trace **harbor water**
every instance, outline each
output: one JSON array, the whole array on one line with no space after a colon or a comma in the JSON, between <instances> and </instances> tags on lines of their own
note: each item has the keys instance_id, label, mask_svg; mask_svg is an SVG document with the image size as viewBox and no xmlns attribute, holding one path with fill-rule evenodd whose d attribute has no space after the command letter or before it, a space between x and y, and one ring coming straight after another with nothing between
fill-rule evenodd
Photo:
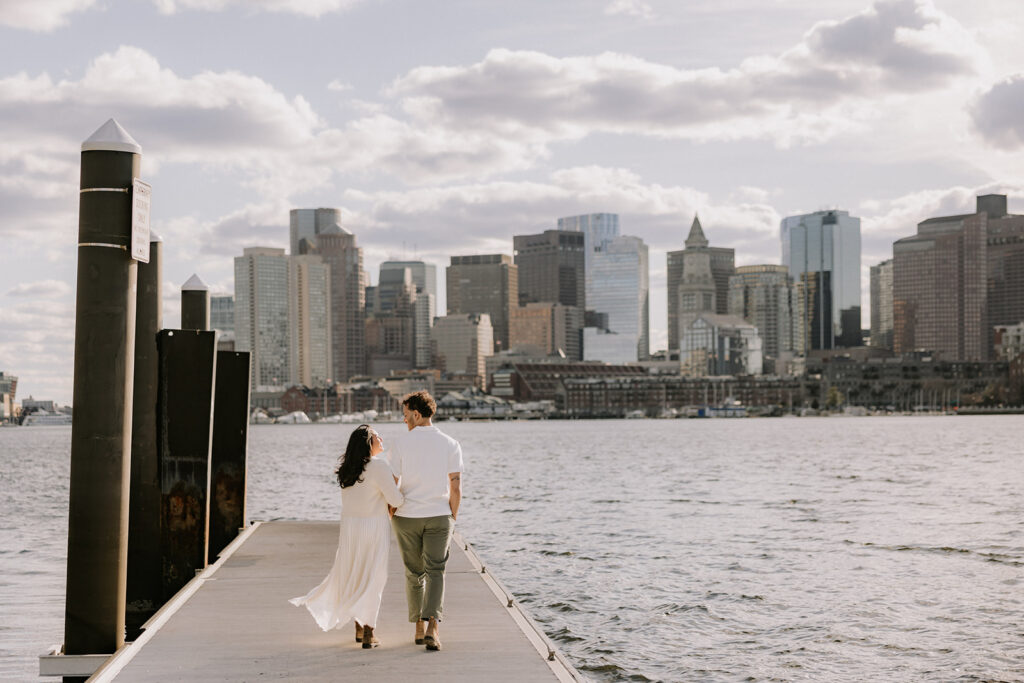
<instances>
[{"instance_id":1,"label":"harbor water","mask_svg":"<svg viewBox=\"0 0 1024 683\"><path fill-rule=\"evenodd\" d=\"M597 681L1024 681L1024 416L991 416L439 423L463 444L466 463L459 530L583 674ZM62 639L70 427L0 428L0 495L5 502L0 529L0 680L36 680L38 654ZM336 519L339 498L331 471L353 425L260 425L251 429L248 502L251 519ZM400 424L381 424L385 442L405 428Z\"/></svg>"}]
</instances>

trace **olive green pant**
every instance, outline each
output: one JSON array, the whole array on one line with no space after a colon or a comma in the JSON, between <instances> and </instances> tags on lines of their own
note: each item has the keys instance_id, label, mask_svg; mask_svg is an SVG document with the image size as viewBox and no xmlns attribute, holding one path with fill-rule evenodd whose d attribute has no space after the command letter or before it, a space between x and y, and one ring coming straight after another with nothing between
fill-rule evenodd
<instances>
[{"instance_id":1,"label":"olive green pant","mask_svg":"<svg viewBox=\"0 0 1024 683\"><path fill-rule=\"evenodd\" d=\"M405 567L406 591L410 623L433 617L440 621L443 613L445 571L454 524L453 518L449 515L421 518L410 518L397 516L392 517L392 524Z\"/></svg>"}]
</instances>

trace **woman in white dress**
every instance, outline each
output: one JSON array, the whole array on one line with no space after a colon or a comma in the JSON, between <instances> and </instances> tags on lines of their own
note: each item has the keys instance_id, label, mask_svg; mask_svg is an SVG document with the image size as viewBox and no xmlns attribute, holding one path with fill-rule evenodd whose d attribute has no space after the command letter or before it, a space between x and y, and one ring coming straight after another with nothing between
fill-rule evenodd
<instances>
[{"instance_id":1,"label":"woman in white dress","mask_svg":"<svg viewBox=\"0 0 1024 683\"><path fill-rule=\"evenodd\" d=\"M336 473L341 489L342 506L338 547L332 569L325 579L305 596L289 600L295 606L305 605L322 630L341 629L351 620L355 620L356 640L366 649L380 644L373 634L386 581L391 531L387 506L398 507L405 501L395 482L391 469L385 460L376 456L383 451L382 438L368 425L359 425L352 434Z\"/></svg>"}]
</instances>

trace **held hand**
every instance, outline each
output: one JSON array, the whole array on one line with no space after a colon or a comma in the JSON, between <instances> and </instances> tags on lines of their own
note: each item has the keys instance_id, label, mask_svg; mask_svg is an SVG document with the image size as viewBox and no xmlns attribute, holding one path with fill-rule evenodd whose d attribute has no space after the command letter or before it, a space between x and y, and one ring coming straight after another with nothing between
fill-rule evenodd
<instances>
[{"instance_id":1,"label":"held hand","mask_svg":"<svg viewBox=\"0 0 1024 683\"><path fill-rule=\"evenodd\" d=\"M387 506L388 510L388 514L391 519L394 515L397 509L398 508L391 506L389 503Z\"/></svg>"}]
</instances>

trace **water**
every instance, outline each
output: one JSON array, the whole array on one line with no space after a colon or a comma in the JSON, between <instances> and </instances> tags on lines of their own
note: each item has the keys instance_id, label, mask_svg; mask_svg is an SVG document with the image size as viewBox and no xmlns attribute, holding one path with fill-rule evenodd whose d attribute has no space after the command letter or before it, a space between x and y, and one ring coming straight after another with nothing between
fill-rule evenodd
<instances>
[{"instance_id":1,"label":"water","mask_svg":"<svg viewBox=\"0 0 1024 683\"><path fill-rule=\"evenodd\" d=\"M1024 417L839 418L498 423L445 423L440 426L462 442L467 464L459 529L582 673L598 681L1024 680L1024 468L1020 444ZM33 680L37 671L36 656L62 636L69 428L0 429L0 494L6 502L0 529L0 680ZM337 498L330 469L352 426L258 426L251 431L249 504L252 519L335 519ZM405 427L379 425L386 440Z\"/></svg>"}]
</instances>

